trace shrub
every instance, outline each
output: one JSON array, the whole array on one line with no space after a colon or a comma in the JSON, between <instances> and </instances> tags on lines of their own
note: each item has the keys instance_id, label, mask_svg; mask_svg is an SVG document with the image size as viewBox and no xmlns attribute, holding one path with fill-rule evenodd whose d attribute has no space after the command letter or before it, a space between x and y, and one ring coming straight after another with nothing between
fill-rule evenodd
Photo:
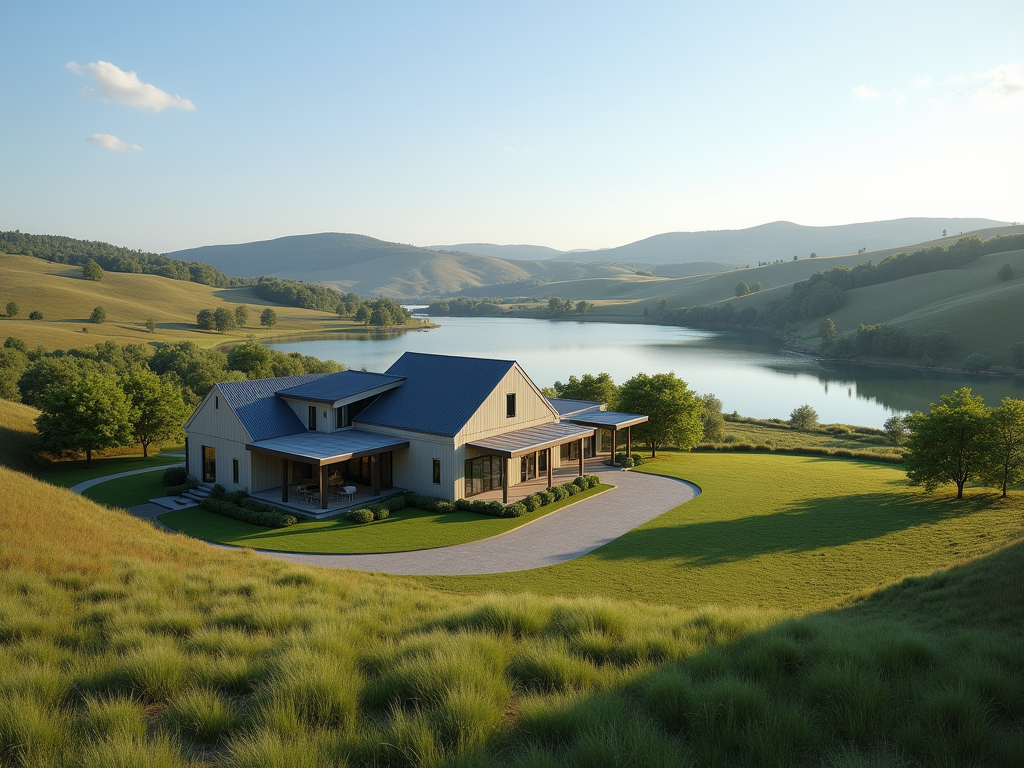
<instances>
[{"instance_id":1,"label":"shrub","mask_svg":"<svg viewBox=\"0 0 1024 768\"><path fill-rule=\"evenodd\" d=\"M457 511L457 508L454 502L443 500L435 500L432 511L439 513L451 513Z\"/></svg>"},{"instance_id":2,"label":"shrub","mask_svg":"<svg viewBox=\"0 0 1024 768\"><path fill-rule=\"evenodd\" d=\"M540 500L542 506L548 505L554 502L556 499L555 495L553 491L545 490L535 494Z\"/></svg>"},{"instance_id":3,"label":"shrub","mask_svg":"<svg viewBox=\"0 0 1024 768\"><path fill-rule=\"evenodd\" d=\"M485 509L482 513L497 517L500 517L504 515L504 511L505 505L501 502L497 501L485 502Z\"/></svg>"},{"instance_id":4,"label":"shrub","mask_svg":"<svg viewBox=\"0 0 1024 768\"><path fill-rule=\"evenodd\" d=\"M616 454L616 465L622 467L626 468L630 468L634 466L633 458L624 454Z\"/></svg>"},{"instance_id":5,"label":"shrub","mask_svg":"<svg viewBox=\"0 0 1024 768\"><path fill-rule=\"evenodd\" d=\"M387 518L390 514L390 510L386 505L372 512L375 520L383 520Z\"/></svg>"},{"instance_id":6,"label":"shrub","mask_svg":"<svg viewBox=\"0 0 1024 768\"><path fill-rule=\"evenodd\" d=\"M810 430L816 427L818 422L818 414L810 405L804 404L793 410L790 416L790 423L793 428L797 430L804 431Z\"/></svg>"},{"instance_id":7,"label":"shrub","mask_svg":"<svg viewBox=\"0 0 1024 768\"><path fill-rule=\"evenodd\" d=\"M222 494L220 498L235 504L239 504L244 500L248 498L248 492L242 489Z\"/></svg>"},{"instance_id":8,"label":"shrub","mask_svg":"<svg viewBox=\"0 0 1024 768\"><path fill-rule=\"evenodd\" d=\"M168 495L181 495L187 491L199 487L199 480L193 476L188 476L184 482L173 486L169 486L166 490Z\"/></svg>"},{"instance_id":9,"label":"shrub","mask_svg":"<svg viewBox=\"0 0 1024 768\"><path fill-rule=\"evenodd\" d=\"M526 505L520 502L518 503L512 503L504 506L503 515L504 517L515 518L525 515L528 511Z\"/></svg>"},{"instance_id":10,"label":"shrub","mask_svg":"<svg viewBox=\"0 0 1024 768\"><path fill-rule=\"evenodd\" d=\"M210 496L214 498L219 498L223 497L226 492L226 488L222 485L218 483L213 486L210 492Z\"/></svg>"},{"instance_id":11,"label":"shrub","mask_svg":"<svg viewBox=\"0 0 1024 768\"><path fill-rule=\"evenodd\" d=\"M358 509L352 510L345 515L348 519L356 523L361 524L372 522L375 518L374 512L367 508L362 508Z\"/></svg>"},{"instance_id":12,"label":"shrub","mask_svg":"<svg viewBox=\"0 0 1024 768\"><path fill-rule=\"evenodd\" d=\"M183 466L177 466L166 469L163 473L162 478L163 485L168 486L173 486L180 485L186 482L188 478L187 469Z\"/></svg>"},{"instance_id":13,"label":"shrub","mask_svg":"<svg viewBox=\"0 0 1024 768\"><path fill-rule=\"evenodd\" d=\"M1024 342L1016 342L1011 345L1010 349L1013 365L1017 368L1024 368Z\"/></svg>"},{"instance_id":14,"label":"shrub","mask_svg":"<svg viewBox=\"0 0 1024 768\"><path fill-rule=\"evenodd\" d=\"M554 486L548 493L552 494L555 501L560 501L568 498L568 493L564 487L558 486Z\"/></svg>"},{"instance_id":15,"label":"shrub","mask_svg":"<svg viewBox=\"0 0 1024 768\"><path fill-rule=\"evenodd\" d=\"M539 508L541 505L536 494L533 494L523 499L521 503L526 508L527 512L532 512Z\"/></svg>"},{"instance_id":16,"label":"shrub","mask_svg":"<svg viewBox=\"0 0 1024 768\"><path fill-rule=\"evenodd\" d=\"M599 485L601 481L599 476L595 475L588 475L587 478L589 487L593 488Z\"/></svg>"},{"instance_id":17,"label":"shrub","mask_svg":"<svg viewBox=\"0 0 1024 768\"><path fill-rule=\"evenodd\" d=\"M971 371L979 371L988 370L991 366L991 360L985 355L981 353L972 353L963 362L964 367Z\"/></svg>"},{"instance_id":18,"label":"shrub","mask_svg":"<svg viewBox=\"0 0 1024 768\"><path fill-rule=\"evenodd\" d=\"M1013 278L1013 271L1012 267L1008 264L1004 264L997 272L997 276L1000 281L1007 281Z\"/></svg>"},{"instance_id":19,"label":"shrub","mask_svg":"<svg viewBox=\"0 0 1024 768\"><path fill-rule=\"evenodd\" d=\"M573 484L577 486L581 491L589 489L589 482L586 476L580 476L573 480Z\"/></svg>"},{"instance_id":20,"label":"shrub","mask_svg":"<svg viewBox=\"0 0 1024 768\"><path fill-rule=\"evenodd\" d=\"M562 485L561 488L563 488L570 497L580 492L580 489L575 483L569 482Z\"/></svg>"},{"instance_id":21,"label":"shrub","mask_svg":"<svg viewBox=\"0 0 1024 768\"><path fill-rule=\"evenodd\" d=\"M642 465L645 461L641 454L634 453L630 456L633 462L633 466L638 466Z\"/></svg>"},{"instance_id":22,"label":"shrub","mask_svg":"<svg viewBox=\"0 0 1024 768\"><path fill-rule=\"evenodd\" d=\"M211 496L200 503L200 507L208 511L255 525L264 527L279 528L291 526L297 521L296 517L281 511L273 507L251 499L245 499L241 506L219 498L215 498Z\"/></svg>"},{"instance_id":23,"label":"shrub","mask_svg":"<svg viewBox=\"0 0 1024 768\"><path fill-rule=\"evenodd\" d=\"M459 499L455 502L457 510L462 511L474 511L472 506L473 502L469 499L462 498L464 499Z\"/></svg>"}]
</instances>

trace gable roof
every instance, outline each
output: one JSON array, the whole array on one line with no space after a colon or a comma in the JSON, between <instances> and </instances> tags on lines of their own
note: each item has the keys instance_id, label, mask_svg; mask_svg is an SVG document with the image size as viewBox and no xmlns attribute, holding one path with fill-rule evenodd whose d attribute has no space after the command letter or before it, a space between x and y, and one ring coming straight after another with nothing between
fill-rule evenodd
<instances>
[{"instance_id":1,"label":"gable roof","mask_svg":"<svg viewBox=\"0 0 1024 768\"><path fill-rule=\"evenodd\" d=\"M397 386L404 380L400 377L384 374L353 370L348 370L325 375L310 381L279 390L277 394L281 397L314 401L326 403L332 403L390 385Z\"/></svg>"},{"instance_id":2,"label":"gable roof","mask_svg":"<svg viewBox=\"0 0 1024 768\"><path fill-rule=\"evenodd\" d=\"M515 361L406 352L387 371L387 375L404 377L406 381L402 386L384 393L355 419L355 423L383 426L454 437L459 432L510 370L516 365Z\"/></svg>"},{"instance_id":3,"label":"gable roof","mask_svg":"<svg viewBox=\"0 0 1024 768\"><path fill-rule=\"evenodd\" d=\"M216 385L226 402L232 409L253 441L257 441L305 431L305 427L288 404L276 395L283 388L306 384L331 374L307 374L298 376L228 382L222 382Z\"/></svg>"}]
</instances>

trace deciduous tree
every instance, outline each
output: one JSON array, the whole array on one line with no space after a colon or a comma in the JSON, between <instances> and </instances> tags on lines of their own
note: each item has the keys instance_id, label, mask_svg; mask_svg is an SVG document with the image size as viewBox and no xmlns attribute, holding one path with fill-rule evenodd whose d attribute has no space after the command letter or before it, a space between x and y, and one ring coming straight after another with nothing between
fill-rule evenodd
<instances>
[{"instance_id":1,"label":"deciduous tree","mask_svg":"<svg viewBox=\"0 0 1024 768\"><path fill-rule=\"evenodd\" d=\"M205 330L212 330L215 328L214 313L212 309L202 309L197 315L197 324L200 329Z\"/></svg>"},{"instance_id":2,"label":"deciduous tree","mask_svg":"<svg viewBox=\"0 0 1024 768\"><path fill-rule=\"evenodd\" d=\"M745 281L740 281L735 288L735 295L738 297L746 296L750 293L750 289L748 285Z\"/></svg>"},{"instance_id":3,"label":"deciduous tree","mask_svg":"<svg viewBox=\"0 0 1024 768\"><path fill-rule=\"evenodd\" d=\"M893 415L883 423L883 429L886 441L891 445L895 447L899 447L906 444L908 435L906 420L899 415Z\"/></svg>"},{"instance_id":4,"label":"deciduous tree","mask_svg":"<svg viewBox=\"0 0 1024 768\"><path fill-rule=\"evenodd\" d=\"M272 328L277 322L277 316L275 310L271 308L267 308L262 311L260 318L260 324L268 328Z\"/></svg>"},{"instance_id":5,"label":"deciduous tree","mask_svg":"<svg viewBox=\"0 0 1024 768\"><path fill-rule=\"evenodd\" d=\"M991 427L989 453L982 472L982 476L986 484L1001 488L1002 497L1006 498L1008 487L1020 483L1024 478L1024 400L1014 399L1007 397L1002 399L1001 405L991 411Z\"/></svg>"},{"instance_id":6,"label":"deciduous tree","mask_svg":"<svg viewBox=\"0 0 1024 768\"><path fill-rule=\"evenodd\" d=\"M608 403L610 407L616 407L616 401L618 394L618 389L609 373L602 372L597 375L589 374L583 374L580 378L572 374L565 384L557 380L551 390L551 396L559 398Z\"/></svg>"},{"instance_id":7,"label":"deciduous tree","mask_svg":"<svg viewBox=\"0 0 1024 768\"><path fill-rule=\"evenodd\" d=\"M706 442L720 442L724 436L724 418L722 412L722 403L714 394L708 393L700 397L702 408L700 418L702 426L702 440Z\"/></svg>"},{"instance_id":8,"label":"deciduous tree","mask_svg":"<svg viewBox=\"0 0 1024 768\"><path fill-rule=\"evenodd\" d=\"M801 431L806 431L812 429L818 425L818 415L814 408L807 403L798 407L791 412L790 419L790 423L794 429Z\"/></svg>"},{"instance_id":9,"label":"deciduous tree","mask_svg":"<svg viewBox=\"0 0 1024 768\"><path fill-rule=\"evenodd\" d=\"M145 326L151 334L155 333L157 328L157 324L155 318L149 317L145 322Z\"/></svg>"},{"instance_id":10,"label":"deciduous tree","mask_svg":"<svg viewBox=\"0 0 1024 768\"><path fill-rule=\"evenodd\" d=\"M219 307L214 312L214 324L217 331L222 333L231 330L235 328L235 316L233 312L225 307Z\"/></svg>"},{"instance_id":11,"label":"deciduous tree","mask_svg":"<svg viewBox=\"0 0 1024 768\"><path fill-rule=\"evenodd\" d=\"M688 386L686 382L677 378L674 373L661 373L653 375L639 373L623 384L619 393L618 409L625 412L643 414L649 416L649 421L633 428L637 439L646 443L654 458L657 449L673 443L684 450L690 450L700 439L703 430L700 417L703 407L699 398Z\"/></svg>"},{"instance_id":12,"label":"deciduous tree","mask_svg":"<svg viewBox=\"0 0 1024 768\"><path fill-rule=\"evenodd\" d=\"M144 457L148 456L148 446L154 442L177 441L184 438L183 426L191 411L183 400L180 388L169 382L162 382L154 372L143 370L136 370L131 373L123 383L123 388L131 406L131 422L134 439L142 445Z\"/></svg>"},{"instance_id":13,"label":"deciduous tree","mask_svg":"<svg viewBox=\"0 0 1024 768\"><path fill-rule=\"evenodd\" d=\"M234 312L235 323L237 327L244 328L248 322L249 316L249 311L247 305L239 305L235 307Z\"/></svg>"},{"instance_id":14,"label":"deciduous tree","mask_svg":"<svg viewBox=\"0 0 1024 768\"><path fill-rule=\"evenodd\" d=\"M82 267L83 278L92 281L99 281L103 279L104 274L103 270L97 262L90 258Z\"/></svg>"},{"instance_id":15,"label":"deciduous tree","mask_svg":"<svg viewBox=\"0 0 1024 768\"><path fill-rule=\"evenodd\" d=\"M20 307L16 302L12 300L6 304L6 315L9 317L16 317L20 312Z\"/></svg>"},{"instance_id":16,"label":"deciduous tree","mask_svg":"<svg viewBox=\"0 0 1024 768\"><path fill-rule=\"evenodd\" d=\"M105 322L107 318L105 310L102 306L95 307L90 316L90 322L97 324L101 324Z\"/></svg>"},{"instance_id":17,"label":"deciduous tree","mask_svg":"<svg viewBox=\"0 0 1024 768\"><path fill-rule=\"evenodd\" d=\"M247 379L267 378L273 375L270 350L251 337L246 343L235 346L228 354L228 368L244 373Z\"/></svg>"},{"instance_id":18,"label":"deciduous tree","mask_svg":"<svg viewBox=\"0 0 1024 768\"><path fill-rule=\"evenodd\" d=\"M932 404L929 414L913 413L906 417L909 434L904 460L908 478L913 485L923 485L929 492L944 483L954 483L957 487L957 499L962 498L965 484L979 477L990 451L991 416L981 396L973 396L969 387L964 387L949 395L942 395L941 404Z\"/></svg>"},{"instance_id":19,"label":"deciduous tree","mask_svg":"<svg viewBox=\"0 0 1024 768\"><path fill-rule=\"evenodd\" d=\"M100 373L90 373L67 385L51 391L42 403L41 413L35 422L40 435L37 445L42 450L60 453L71 451L84 451L90 467L94 450L129 445L132 439L131 417L132 411L127 398L114 376Z\"/></svg>"}]
</instances>

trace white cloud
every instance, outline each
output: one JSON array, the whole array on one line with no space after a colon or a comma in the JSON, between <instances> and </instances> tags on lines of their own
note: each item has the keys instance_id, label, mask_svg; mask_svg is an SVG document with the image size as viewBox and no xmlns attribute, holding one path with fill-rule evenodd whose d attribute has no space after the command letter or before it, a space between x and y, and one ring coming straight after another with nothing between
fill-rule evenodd
<instances>
[{"instance_id":1,"label":"white cloud","mask_svg":"<svg viewBox=\"0 0 1024 768\"><path fill-rule=\"evenodd\" d=\"M866 85L861 85L852 90L853 95L862 99L868 99L877 97L880 93L878 91Z\"/></svg>"},{"instance_id":2,"label":"white cloud","mask_svg":"<svg viewBox=\"0 0 1024 768\"><path fill-rule=\"evenodd\" d=\"M902 106L906 101L906 94L896 89L894 89L886 94L886 98L893 102L897 106Z\"/></svg>"},{"instance_id":3,"label":"white cloud","mask_svg":"<svg viewBox=\"0 0 1024 768\"><path fill-rule=\"evenodd\" d=\"M131 144L122 140L116 136L109 134L94 134L86 138L86 142L111 150L119 152L131 152L142 151L142 147L137 144Z\"/></svg>"},{"instance_id":4,"label":"white cloud","mask_svg":"<svg viewBox=\"0 0 1024 768\"><path fill-rule=\"evenodd\" d=\"M140 108L159 112L166 108L173 108L194 111L196 108L190 100L176 95L171 95L151 84L143 83L134 71L124 72L115 65L104 61L98 61L83 66L71 61L66 65L68 69L81 76L92 78L96 82L96 87L87 88L82 92L105 102L116 102Z\"/></svg>"},{"instance_id":5,"label":"white cloud","mask_svg":"<svg viewBox=\"0 0 1024 768\"><path fill-rule=\"evenodd\" d=\"M1024 71L1019 64L1014 63L1010 64L998 65L993 69L982 73L977 77L983 84L973 92L971 96L992 100L1024 101Z\"/></svg>"},{"instance_id":6,"label":"white cloud","mask_svg":"<svg viewBox=\"0 0 1024 768\"><path fill-rule=\"evenodd\" d=\"M916 88L926 88L930 87L932 81L929 76L922 76L910 82Z\"/></svg>"}]
</instances>

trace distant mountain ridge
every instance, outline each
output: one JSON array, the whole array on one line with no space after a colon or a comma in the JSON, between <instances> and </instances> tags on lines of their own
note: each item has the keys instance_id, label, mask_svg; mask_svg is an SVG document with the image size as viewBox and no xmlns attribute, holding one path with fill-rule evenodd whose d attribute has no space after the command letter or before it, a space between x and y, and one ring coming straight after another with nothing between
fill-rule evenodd
<instances>
[{"instance_id":1,"label":"distant mountain ridge","mask_svg":"<svg viewBox=\"0 0 1024 768\"><path fill-rule=\"evenodd\" d=\"M738 265L808 256L813 252L820 256L830 256L854 253L861 249L872 250L908 245L940 237L944 229L951 234L1003 225L1008 222L977 218L903 218L892 220L821 227L806 226L784 221L779 221L744 229L664 233L618 247L585 252L559 255L555 259L570 259L574 261L604 261L649 264L675 264L696 261L715 261Z\"/></svg>"},{"instance_id":2,"label":"distant mountain ridge","mask_svg":"<svg viewBox=\"0 0 1024 768\"><path fill-rule=\"evenodd\" d=\"M433 245L425 247L431 250L440 251L455 251L481 255L504 259L537 261L550 259L570 253L543 246L520 244L501 245L489 243L462 243L451 245Z\"/></svg>"}]
</instances>

